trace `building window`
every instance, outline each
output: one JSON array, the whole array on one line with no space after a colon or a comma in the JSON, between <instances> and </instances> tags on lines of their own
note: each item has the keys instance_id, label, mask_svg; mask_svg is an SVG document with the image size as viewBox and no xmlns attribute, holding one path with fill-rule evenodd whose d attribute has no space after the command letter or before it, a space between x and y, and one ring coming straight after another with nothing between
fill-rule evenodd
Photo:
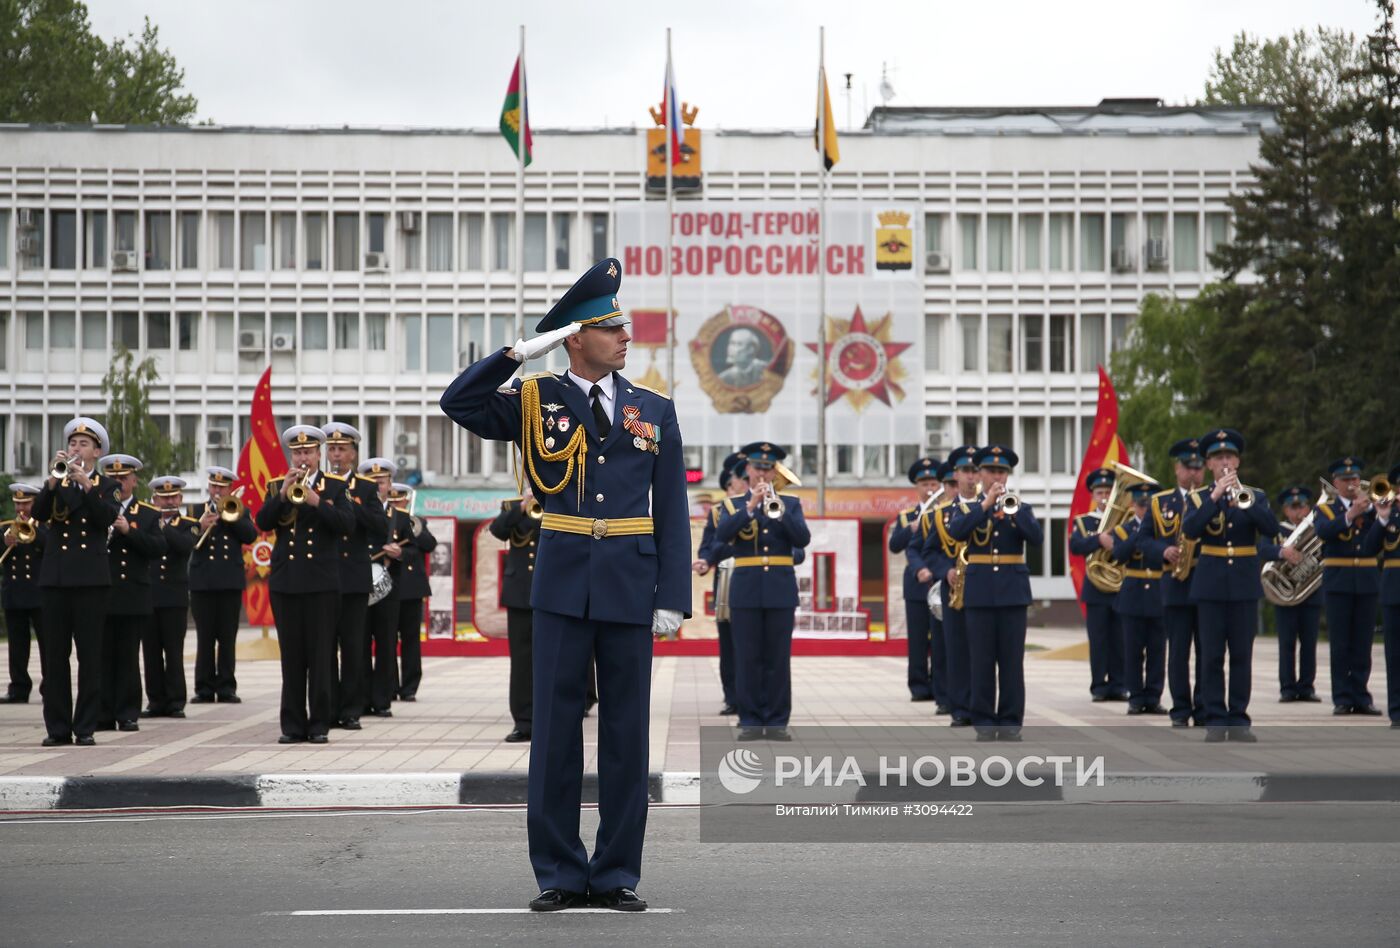
<instances>
[{"instance_id":1,"label":"building window","mask_svg":"<svg viewBox=\"0 0 1400 948\"><path fill-rule=\"evenodd\" d=\"M458 360L461 365L470 365L481 359L487 348L485 337L485 316L480 314L461 316L459 322L459 343L461 350L458 354Z\"/></svg>"},{"instance_id":2,"label":"building window","mask_svg":"<svg viewBox=\"0 0 1400 948\"><path fill-rule=\"evenodd\" d=\"M302 347L307 350L327 350L328 344L327 313L302 313Z\"/></svg>"},{"instance_id":3,"label":"building window","mask_svg":"<svg viewBox=\"0 0 1400 948\"><path fill-rule=\"evenodd\" d=\"M1132 214L1116 213L1111 216L1110 226L1111 260L1112 270L1120 272L1134 271L1137 267L1136 257L1133 249L1135 241L1133 236L1135 219Z\"/></svg>"},{"instance_id":4,"label":"building window","mask_svg":"<svg viewBox=\"0 0 1400 948\"><path fill-rule=\"evenodd\" d=\"M235 265L236 253L234 213L230 211L219 211L212 214L211 234L214 245L214 256L215 268L221 270L232 270Z\"/></svg>"},{"instance_id":5,"label":"building window","mask_svg":"<svg viewBox=\"0 0 1400 948\"><path fill-rule=\"evenodd\" d=\"M555 213L553 217L554 257L553 265L555 270L567 271L571 269L570 240L572 215L565 213Z\"/></svg>"},{"instance_id":6,"label":"building window","mask_svg":"<svg viewBox=\"0 0 1400 948\"><path fill-rule=\"evenodd\" d=\"M1173 236L1171 250L1172 268L1177 271L1193 272L1200 270L1199 249L1199 221L1197 213L1178 213L1173 215Z\"/></svg>"},{"instance_id":7,"label":"building window","mask_svg":"<svg viewBox=\"0 0 1400 948\"><path fill-rule=\"evenodd\" d=\"M44 320L42 312L29 312L24 314L25 348L29 351L43 351L45 347L44 332Z\"/></svg>"},{"instance_id":8,"label":"building window","mask_svg":"<svg viewBox=\"0 0 1400 948\"><path fill-rule=\"evenodd\" d=\"M1068 213L1053 213L1049 215L1048 240L1048 269L1059 273L1074 270L1073 251L1073 215Z\"/></svg>"},{"instance_id":9,"label":"building window","mask_svg":"<svg viewBox=\"0 0 1400 948\"><path fill-rule=\"evenodd\" d=\"M947 316L940 314L925 314L925 371L938 372L943 372L943 335L945 326L947 322Z\"/></svg>"},{"instance_id":10,"label":"building window","mask_svg":"<svg viewBox=\"0 0 1400 948\"><path fill-rule=\"evenodd\" d=\"M503 271L512 269L513 250L514 214L495 213L491 215L492 231L492 270Z\"/></svg>"},{"instance_id":11,"label":"building window","mask_svg":"<svg viewBox=\"0 0 1400 948\"><path fill-rule=\"evenodd\" d=\"M120 312L113 315L113 350L123 347L130 351L135 352L140 349L140 329L139 314L132 312Z\"/></svg>"},{"instance_id":12,"label":"building window","mask_svg":"<svg viewBox=\"0 0 1400 948\"><path fill-rule=\"evenodd\" d=\"M945 253L947 237L946 232L948 215L943 213L927 213L925 217L925 253Z\"/></svg>"},{"instance_id":13,"label":"building window","mask_svg":"<svg viewBox=\"0 0 1400 948\"><path fill-rule=\"evenodd\" d=\"M1205 215L1205 251L1207 258L1218 250L1220 246L1228 242L1229 238L1229 214L1212 212Z\"/></svg>"},{"instance_id":14,"label":"building window","mask_svg":"<svg viewBox=\"0 0 1400 948\"><path fill-rule=\"evenodd\" d=\"M546 269L547 250L546 229L546 215L541 213L527 213L524 217L524 266L527 271L542 271Z\"/></svg>"},{"instance_id":15,"label":"building window","mask_svg":"<svg viewBox=\"0 0 1400 948\"><path fill-rule=\"evenodd\" d=\"M262 271L267 269L266 218L264 212L244 212L241 217L241 240L240 269Z\"/></svg>"},{"instance_id":16,"label":"building window","mask_svg":"<svg viewBox=\"0 0 1400 948\"><path fill-rule=\"evenodd\" d=\"M434 272L451 272L453 256L452 237L452 215L445 213L432 213L427 216L427 270Z\"/></svg>"},{"instance_id":17,"label":"building window","mask_svg":"<svg viewBox=\"0 0 1400 948\"><path fill-rule=\"evenodd\" d=\"M10 269L9 254L9 238L10 212L6 209L0 209L0 270ZM0 441L0 449L3 449L3 443Z\"/></svg>"},{"instance_id":18,"label":"building window","mask_svg":"<svg viewBox=\"0 0 1400 948\"><path fill-rule=\"evenodd\" d=\"M421 317L416 315L404 315L399 317L399 323L401 328L400 345L400 350L402 354L402 367L404 371L421 371Z\"/></svg>"},{"instance_id":19,"label":"building window","mask_svg":"<svg viewBox=\"0 0 1400 948\"><path fill-rule=\"evenodd\" d=\"M137 216L135 211L117 211L115 217L114 251L135 252L137 248Z\"/></svg>"},{"instance_id":20,"label":"building window","mask_svg":"<svg viewBox=\"0 0 1400 948\"><path fill-rule=\"evenodd\" d=\"M355 313L337 313L334 318L335 322L335 349L340 350L355 350L359 348L359 315Z\"/></svg>"},{"instance_id":21,"label":"building window","mask_svg":"<svg viewBox=\"0 0 1400 948\"><path fill-rule=\"evenodd\" d=\"M962 353L963 371L981 371L980 317L975 315L961 315L957 317L959 323Z\"/></svg>"},{"instance_id":22,"label":"building window","mask_svg":"<svg viewBox=\"0 0 1400 948\"><path fill-rule=\"evenodd\" d=\"M1147 213L1143 217L1146 234L1144 246L1144 263L1147 270L1165 270L1168 265L1167 217L1166 213Z\"/></svg>"},{"instance_id":23,"label":"building window","mask_svg":"<svg viewBox=\"0 0 1400 948\"><path fill-rule=\"evenodd\" d=\"M838 444L835 448L835 473L850 475L855 473L854 468L856 455L854 445Z\"/></svg>"},{"instance_id":24,"label":"building window","mask_svg":"<svg viewBox=\"0 0 1400 948\"><path fill-rule=\"evenodd\" d=\"M1040 315L1023 315L1020 320L1021 324L1023 357L1021 370L1025 372L1044 372L1043 348L1044 338L1044 317Z\"/></svg>"},{"instance_id":25,"label":"building window","mask_svg":"<svg viewBox=\"0 0 1400 948\"><path fill-rule=\"evenodd\" d=\"M154 312L146 314L146 348L150 350L169 350L171 345L171 321L169 312Z\"/></svg>"},{"instance_id":26,"label":"building window","mask_svg":"<svg viewBox=\"0 0 1400 948\"><path fill-rule=\"evenodd\" d=\"M1012 223L1010 214L988 214L987 219L987 268L989 272L1008 272L1012 270L1013 255Z\"/></svg>"},{"instance_id":27,"label":"building window","mask_svg":"<svg viewBox=\"0 0 1400 948\"><path fill-rule=\"evenodd\" d=\"M320 212L304 213L302 223L304 243L305 269L317 271L325 269L326 235L326 215Z\"/></svg>"},{"instance_id":28,"label":"building window","mask_svg":"<svg viewBox=\"0 0 1400 948\"><path fill-rule=\"evenodd\" d=\"M427 316L427 369L431 372L452 372L456 367L456 351L453 345L453 316L436 314Z\"/></svg>"},{"instance_id":29,"label":"building window","mask_svg":"<svg viewBox=\"0 0 1400 948\"><path fill-rule=\"evenodd\" d=\"M1008 315L989 315L987 322L987 372L992 373L1008 373L1013 371L1013 357L1014 349L1012 316Z\"/></svg>"},{"instance_id":30,"label":"building window","mask_svg":"<svg viewBox=\"0 0 1400 948\"><path fill-rule=\"evenodd\" d=\"M270 341L273 353L285 353L294 357L294 352L297 336L297 318L295 313L285 312L271 314L270 326L271 336Z\"/></svg>"},{"instance_id":31,"label":"building window","mask_svg":"<svg viewBox=\"0 0 1400 948\"><path fill-rule=\"evenodd\" d=\"M170 212L147 212L145 223L145 269L162 271L171 269L172 233L172 220Z\"/></svg>"},{"instance_id":32,"label":"building window","mask_svg":"<svg viewBox=\"0 0 1400 948\"><path fill-rule=\"evenodd\" d=\"M1050 315L1049 358L1049 368L1051 372L1063 373L1072 371L1074 361L1072 355L1072 335L1071 316L1064 314Z\"/></svg>"},{"instance_id":33,"label":"building window","mask_svg":"<svg viewBox=\"0 0 1400 948\"><path fill-rule=\"evenodd\" d=\"M1112 348L1115 352L1123 348L1128 344L1135 318L1135 314L1114 314L1112 318Z\"/></svg>"},{"instance_id":34,"label":"building window","mask_svg":"<svg viewBox=\"0 0 1400 948\"><path fill-rule=\"evenodd\" d=\"M961 444L975 446L983 443L980 436L980 424L979 419L972 417L960 418Z\"/></svg>"},{"instance_id":35,"label":"building window","mask_svg":"<svg viewBox=\"0 0 1400 948\"><path fill-rule=\"evenodd\" d=\"M1020 221L1021 237L1021 270L1041 270L1041 251L1043 224L1044 216L1037 214L1021 215Z\"/></svg>"},{"instance_id":36,"label":"building window","mask_svg":"<svg viewBox=\"0 0 1400 948\"><path fill-rule=\"evenodd\" d=\"M107 264L107 252L108 240L106 211L97 210L84 212L86 264L88 268L105 268Z\"/></svg>"},{"instance_id":37,"label":"building window","mask_svg":"<svg viewBox=\"0 0 1400 948\"><path fill-rule=\"evenodd\" d=\"M1081 250L1080 257L1082 270L1086 272L1101 272L1105 269L1104 250L1104 215L1100 213L1087 213L1081 215L1080 223L1081 233Z\"/></svg>"},{"instance_id":38,"label":"building window","mask_svg":"<svg viewBox=\"0 0 1400 948\"><path fill-rule=\"evenodd\" d=\"M56 210L51 212L51 225L50 268L54 269L71 270L77 268L77 212L72 210Z\"/></svg>"},{"instance_id":39,"label":"building window","mask_svg":"<svg viewBox=\"0 0 1400 948\"><path fill-rule=\"evenodd\" d=\"M863 460L862 465L862 476L869 478L879 478L888 476L887 468L888 450L885 445L865 445L862 449Z\"/></svg>"},{"instance_id":40,"label":"building window","mask_svg":"<svg viewBox=\"0 0 1400 948\"><path fill-rule=\"evenodd\" d=\"M607 213L592 213L591 218L591 246L593 263L599 261L609 256L609 238L608 217Z\"/></svg>"},{"instance_id":41,"label":"building window","mask_svg":"<svg viewBox=\"0 0 1400 948\"><path fill-rule=\"evenodd\" d=\"M196 312L180 312L177 317L177 342L179 350L186 351L195 351L198 347L198 337L200 314Z\"/></svg>"},{"instance_id":42,"label":"building window","mask_svg":"<svg viewBox=\"0 0 1400 948\"><path fill-rule=\"evenodd\" d=\"M366 314L365 321L366 349L374 351L385 351L387 347L387 314L379 313Z\"/></svg>"},{"instance_id":43,"label":"building window","mask_svg":"<svg viewBox=\"0 0 1400 948\"><path fill-rule=\"evenodd\" d=\"M1013 442L1014 418L1007 416L994 416L988 418L987 439L987 444L994 444L1009 445Z\"/></svg>"},{"instance_id":44,"label":"building window","mask_svg":"<svg viewBox=\"0 0 1400 948\"><path fill-rule=\"evenodd\" d=\"M181 211L178 216L179 237L178 258L178 266L182 269L198 269L199 265L198 255L200 212L196 211Z\"/></svg>"},{"instance_id":45,"label":"building window","mask_svg":"<svg viewBox=\"0 0 1400 948\"><path fill-rule=\"evenodd\" d=\"M366 251L372 253L386 253L386 221L384 212L374 212L366 214L366 222L367 238Z\"/></svg>"},{"instance_id":46,"label":"building window","mask_svg":"<svg viewBox=\"0 0 1400 948\"><path fill-rule=\"evenodd\" d=\"M960 237L960 269L967 270L978 270L978 227L979 219L976 215L968 214L959 214L958 218Z\"/></svg>"},{"instance_id":47,"label":"building window","mask_svg":"<svg viewBox=\"0 0 1400 948\"><path fill-rule=\"evenodd\" d=\"M1073 473L1073 419L1064 417L1053 417L1050 424L1051 473Z\"/></svg>"},{"instance_id":48,"label":"building window","mask_svg":"<svg viewBox=\"0 0 1400 948\"><path fill-rule=\"evenodd\" d=\"M351 271L358 270L359 244L359 229L358 214L351 212L339 212L334 215L334 268L338 271Z\"/></svg>"},{"instance_id":49,"label":"building window","mask_svg":"<svg viewBox=\"0 0 1400 948\"><path fill-rule=\"evenodd\" d=\"M42 208L21 209L17 247L20 267L24 269L41 269L44 263L45 241L44 227L45 223L45 213Z\"/></svg>"},{"instance_id":50,"label":"building window","mask_svg":"<svg viewBox=\"0 0 1400 948\"><path fill-rule=\"evenodd\" d=\"M945 416L925 416L925 432L924 445L927 452L931 454L941 455L947 452L950 446L947 441L950 419ZM914 462L911 460L904 467L905 471Z\"/></svg>"},{"instance_id":51,"label":"building window","mask_svg":"<svg viewBox=\"0 0 1400 948\"><path fill-rule=\"evenodd\" d=\"M217 415L212 415L207 418L208 430L219 429L228 433L229 437L223 439L223 446L210 446L208 452L209 463L231 468L235 462L234 456L235 446L241 444L233 416ZM279 432L290 426L290 424L277 426Z\"/></svg>"},{"instance_id":52,"label":"building window","mask_svg":"<svg viewBox=\"0 0 1400 948\"><path fill-rule=\"evenodd\" d=\"M233 313L217 313L212 315L214 330L214 340L216 350L223 352L233 351L234 343Z\"/></svg>"},{"instance_id":53,"label":"building window","mask_svg":"<svg viewBox=\"0 0 1400 948\"><path fill-rule=\"evenodd\" d=\"M1024 473L1031 474L1041 473L1041 457L1042 419L1038 417L1026 417L1021 419L1022 434L1020 455L1021 469Z\"/></svg>"},{"instance_id":54,"label":"building window","mask_svg":"<svg viewBox=\"0 0 1400 948\"><path fill-rule=\"evenodd\" d=\"M460 268L469 271L480 271L484 270L483 257L483 214L474 212L460 214L459 227Z\"/></svg>"},{"instance_id":55,"label":"building window","mask_svg":"<svg viewBox=\"0 0 1400 948\"><path fill-rule=\"evenodd\" d=\"M1068 575L1066 559L1067 551L1067 544L1066 535L1067 523L1064 518L1050 518L1049 543L1052 576L1061 577Z\"/></svg>"},{"instance_id":56,"label":"building window","mask_svg":"<svg viewBox=\"0 0 1400 948\"><path fill-rule=\"evenodd\" d=\"M1044 543L1032 545L1028 543L1025 548L1025 556L1027 569L1030 576L1038 577L1044 575Z\"/></svg>"},{"instance_id":57,"label":"building window","mask_svg":"<svg viewBox=\"0 0 1400 948\"><path fill-rule=\"evenodd\" d=\"M1081 315L1080 326L1080 349L1081 355L1080 372L1096 372L1099 365L1106 365L1105 334L1105 321L1102 314Z\"/></svg>"},{"instance_id":58,"label":"building window","mask_svg":"<svg viewBox=\"0 0 1400 948\"><path fill-rule=\"evenodd\" d=\"M51 312L50 317L49 331L50 335L49 344L51 348L69 350L76 349L77 336L76 314L72 312Z\"/></svg>"},{"instance_id":59,"label":"building window","mask_svg":"<svg viewBox=\"0 0 1400 948\"><path fill-rule=\"evenodd\" d=\"M402 225L405 214L400 213L400 220L401 226L398 234L399 254L399 268L404 271L411 272L422 270L421 250L422 242L419 230L405 230Z\"/></svg>"},{"instance_id":60,"label":"building window","mask_svg":"<svg viewBox=\"0 0 1400 948\"><path fill-rule=\"evenodd\" d=\"M107 327L106 314L101 312L84 312L82 316L82 348L86 351L102 351L106 349Z\"/></svg>"},{"instance_id":61,"label":"building window","mask_svg":"<svg viewBox=\"0 0 1400 948\"><path fill-rule=\"evenodd\" d=\"M278 212L273 214L273 250L274 268L278 270L296 270L296 237L297 225L295 212Z\"/></svg>"}]
</instances>

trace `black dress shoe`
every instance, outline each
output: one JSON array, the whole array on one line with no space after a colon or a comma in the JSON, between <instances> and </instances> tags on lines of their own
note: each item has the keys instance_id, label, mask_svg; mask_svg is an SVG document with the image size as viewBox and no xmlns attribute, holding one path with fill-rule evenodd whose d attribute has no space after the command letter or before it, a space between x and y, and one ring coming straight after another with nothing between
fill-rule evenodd
<instances>
[{"instance_id":1,"label":"black dress shoe","mask_svg":"<svg viewBox=\"0 0 1400 948\"><path fill-rule=\"evenodd\" d=\"M416 695L410 694L405 695L400 695L399 700L406 702L416 702Z\"/></svg>"},{"instance_id":2,"label":"black dress shoe","mask_svg":"<svg viewBox=\"0 0 1400 948\"><path fill-rule=\"evenodd\" d=\"M922 695L916 694L911 696L911 702L925 702L932 701L935 699L930 695Z\"/></svg>"},{"instance_id":3,"label":"black dress shoe","mask_svg":"<svg viewBox=\"0 0 1400 948\"><path fill-rule=\"evenodd\" d=\"M951 713L950 709L946 704L938 703L934 710L935 715L947 715Z\"/></svg>"},{"instance_id":4,"label":"black dress shoe","mask_svg":"<svg viewBox=\"0 0 1400 948\"><path fill-rule=\"evenodd\" d=\"M71 745L73 741L72 737L62 738L58 738L50 736L46 736L41 742L41 746L46 747L64 746Z\"/></svg>"},{"instance_id":5,"label":"black dress shoe","mask_svg":"<svg viewBox=\"0 0 1400 948\"><path fill-rule=\"evenodd\" d=\"M215 703L215 698L212 696L205 696L197 695L190 699L190 703L194 704Z\"/></svg>"},{"instance_id":6,"label":"black dress shoe","mask_svg":"<svg viewBox=\"0 0 1400 948\"><path fill-rule=\"evenodd\" d=\"M1208 726L1205 738L1205 743L1215 743L1224 742L1227 738L1226 729L1222 727Z\"/></svg>"},{"instance_id":7,"label":"black dress shoe","mask_svg":"<svg viewBox=\"0 0 1400 948\"><path fill-rule=\"evenodd\" d=\"M1091 701L1094 703L1100 703L1109 701L1111 697L1107 694L1096 694L1091 697Z\"/></svg>"},{"instance_id":8,"label":"black dress shoe","mask_svg":"<svg viewBox=\"0 0 1400 948\"><path fill-rule=\"evenodd\" d=\"M791 742L793 738L787 727L769 727L765 729L765 736L767 740L783 742Z\"/></svg>"},{"instance_id":9,"label":"black dress shoe","mask_svg":"<svg viewBox=\"0 0 1400 948\"><path fill-rule=\"evenodd\" d=\"M738 714L738 709L732 704L726 703L721 709L719 713L723 716L729 716Z\"/></svg>"},{"instance_id":10,"label":"black dress shoe","mask_svg":"<svg viewBox=\"0 0 1400 948\"><path fill-rule=\"evenodd\" d=\"M1013 727L1009 728L1000 728L997 737L998 741L1009 742L1023 742L1023 737L1019 727Z\"/></svg>"},{"instance_id":11,"label":"black dress shoe","mask_svg":"<svg viewBox=\"0 0 1400 948\"><path fill-rule=\"evenodd\" d=\"M1168 709L1159 703L1147 706L1142 709L1143 713L1157 715L1165 715L1169 713Z\"/></svg>"},{"instance_id":12,"label":"black dress shoe","mask_svg":"<svg viewBox=\"0 0 1400 948\"><path fill-rule=\"evenodd\" d=\"M1279 703L1292 703L1299 700L1297 696L1293 694L1282 694L1279 699Z\"/></svg>"},{"instance_id":13,"label":"black dress shoe","mask_svg":"<svg viewBox=\"0 0 1400 948\"><path fill-rule=\"evenodd\" d=\"M648 904L639 898L631 888L622 887L599 894L593 895L592 902L594 906L617 911L637 912L646 910Z\"/></svg>"},{"instance_id":14,"label":"black dress shoe","mask_svg":"<svg viewBox=\"0 0 1400 948\"><path fill-rule=\"evenodd\" d=\"M1383 712L1371 704L1361 706L1357 706L1352 709L1354 714L1369 716L1383 716Z\"/></svg>"},{"instance_id":15,"label":"black dress shoe","mask_svg":"<svg viewBox=\"0 0 1400 948\"><path fill-rule=\"evenodd\" d=\"M27 704L29 699L28 696L19 696L11 694L0 696L0 704Z\"/></svg>"},{"instance_id":16,"label":"black dress shoe","mask_svg":"<svg viewBox=\"0 0 1400 948\"><path fill-rule=\"evenodd\" d=\"M306 738L287 734L282 734L278 739L277 743L279 744L286 745L297 744L305 742Z\"/></svg>"},{"instance_id":17,"label":"black dress shoe","mask_svg":"<svg viewBox=\"0 0 1400 948\"><path fill-rule=\"evenodd\" d=\"M168 712L166 716L171 718L182 719L186 718L186 713L182 710L175 710Z\"/></svg>"},{"instance_id":18,"label":"black dress shoe","mask_svg":"<svg viewBox=\"0 0 1400 948\"><path fill-rule=\"evenodd\" d=\"M1229 740L1236 742L1251 743L1257 743L1258 739L1249 726L1231 726L1227 731Z\"/></svg>"},{"instance_id":19,"label":"black dress shoe","mask_svg":"<svg viewBox=\"0 0 1400 948\"><path fill-rule=\"evenodd\" d=\"M343 729L350 730L362 730L362 725L358 719L348 719L338 722L337 726Z\"/></svg>"},{"instance_id":20,"label":"black dress shoe","mask_svg":"<svg viewBox=\"0 0 1400 948\"><path fill-rule=\"evenodd\" d=\"M235 704L242 703L241 698L235 694L225 695L218 696L218 702L223 703L230 703Z\"/></svg>"},{"instance_id":21,"label":"black dress shoe","mask_svg":"<svg viewBox=\"0 0 1400 948\"><path fill-rule=\"evenodd\" d=\"M574 908L586 907L588 903L587 897L582 893L561 889L545 889L535 898L530 901L528 906L531 911L540 912L548 912Z\"/></svg>"},{"instance_id":22,"label":"black dress shoe","mask_svg":"<svg viewBox=\"0 0 1400 948\"><path fill-rule=\"evenodd\" d=\"M522 731L518 728L511 731L503 740L508 743L514 743L529 742L531 739L531 733L527 731Z\"/></svg>"},{"instance_id":23,"label":"black dress shoe","mask_svg":"<svg viewBox=\"0 0 1400 948\"><path fill-rule=\"evenodd\" d=\"M1338 704L1334 706L1332 714L1335 716L1343 716L1352 714L1354 710L1351 706Z\"/></svg>"},{"instance_id":24,"label":"black dress shoe","mask_svg":"<svg viewBox=\"0 0 1400 948\"><path fill-rule=\"evenodd\" d=\"M1183 720L1173 719L1170 724L1174 728L1189 728L1191 725L1189 720Z\"/></svg>"},{"instance_id":25,"label":"black dress shoe","mask_svg":"<svg viewBox=\"0 0 1400 948\"><path fill-rule=\"evenodd\" d=\"M998 737L996 729L992 728L978 728L975 735L976 742L989 742L996 741Z\"/></svg>"},{"instance_id":26,"label":"black dress shoe","mask_svg":"<svg viewBox=\"0 0 1400 948\"><path fill-rule=\"evenodd\" d=\"M1321 698L1314 693L1310 693L1308 694L1301 694L1296 697L1298 701L1313 703L1321 703Z\"/></svg>"},{"instance_id":27,"label":"black dress shoe","mask_svg":"<svg viewBox=\"0 0 1400 948\"><path fill-rule=\"evenodd\" d=\"M118 723L117 728L119 731L126 732L132 732L139 731L139 724L134 720L127 721L122 721Z\"/></svg>"},{"instance_id":28,"label":"black dress shoe","mask_svg":"<svg viewBox=\"0 0 1400 948\"><path fill-rule=\"evenodd\" d=\"M1146 713L1146 709L1144 707L1135 705L1130 705L1125 712L1129 715L1140 715Z\"/></svg>"},{"instance_id":29,"label":"black dress shoe","mask_svg":"<svg viewBox=\"0 0 1400 948\"><path fill-rule=\"evenodd\" d=\"M393 715L392 711L388 709L373 709L369 712L371 716L379 718L391 718Z\"/></svg>"},{"instance_id":30,"label":"black dress shoe","mask_svg":"<svg viewBox=\"0 0 1400 948\"><path fill-rule=\"evenodd\" d=\"M161 716L159 713L148 708L139 712L139 718L149 718Z\"/></svg>"},{"instance_id":31,"label":"black dress shoe","mask_svg":"<svg viewBox=\"0 0 1400 948\"><path fill-rule=\"evenodd\" d=\"M971 726L972 723L971 718L954 713L951 718L950 723L950 727L966 727Z\"/></svg>"},{"instance_id":32,"label":"black dress shoe","mask_svg":"<svg viewBox=\"0 0 1400 948\"><path fill-rule=\"evenodd\" d=\"M1111 694L1110 699L1116 701L1127 701L1131 698L1129 692L1125 691L1121 691Z\"/></svg>"},{"instance_id":33,"label":"black dress shoe","mask_svg":"<svg viewBox=\"0 0 1400 948\"><path fill-rule=\"evenodd\" d=\"M95 746L96 744L95 738L91 735L83 735L75 737L74 742L77 746Z\"/></svg>"},{"instance_id":34,"label":"black dress shoe","mask_svg":"<svg viewBox=\"0 0 1400 948\"><path fill-rule=\"evenodd\" d=\"M312 744L325 745L329 743L328 735L324 734L311 735L308 742Z\"/></svg>"},{"instance_id":35,"label":"black dress shoe","mask_svg":"<svg viewBox=\"0 0 1400 948\"><path fill-rule=\"evenodd\" d=\"M735 738L736 741L751 741L763 739L764 731L762 727L745 727L741 726Z\"/></svg>"}]
</instances>

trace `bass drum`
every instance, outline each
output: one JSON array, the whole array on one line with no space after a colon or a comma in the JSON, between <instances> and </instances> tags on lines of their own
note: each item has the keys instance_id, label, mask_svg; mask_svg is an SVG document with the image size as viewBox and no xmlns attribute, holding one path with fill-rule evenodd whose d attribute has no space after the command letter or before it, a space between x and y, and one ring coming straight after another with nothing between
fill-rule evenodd
<instances>
[{"instance_id":1,"label":"bass drum","mask_svg":"<svg viewBox=\"0 0 1400 948\"><path fill-rule=\"evenodd\" d=\"M386 566L379 562L371 562L371 569L372 589L369 596L368 604L373 605L384 599L392 589L392 578Z\"/></svg>"}]
</instances>

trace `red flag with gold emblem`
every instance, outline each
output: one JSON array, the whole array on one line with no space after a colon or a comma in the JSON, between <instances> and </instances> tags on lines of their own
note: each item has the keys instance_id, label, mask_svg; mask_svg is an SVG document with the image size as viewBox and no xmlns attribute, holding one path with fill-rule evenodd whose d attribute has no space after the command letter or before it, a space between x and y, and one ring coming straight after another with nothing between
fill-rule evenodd
<instances>
[{"instance_id":1,"label":"red flag with gold emblem","mask_svg":"<svg viewBox=\"0 0 1400 948\"><path fill-rule=\"evenodd\" d=\"M250 436L243 446L238 461L233 491L242 490L240 497L251 515L256 517L264 499L269 481L285 474L288 468L271 406L270 365L256 386L250 411ZM274 538L272 534L260 534L257 540L244 553L246 582L244 604L249 625L266 627L273 624L267 578L270 571L271 554Z\"/></svg>"},{"instance_id":2,"label":"red flag with gold emblem","mask_svg":"<svg viewBox=\"0 0 1400 948\"><path fill-rule=\"evenodd\" d=\"M1117 397L1110 378L1100 364L1097 409L1094 425L1077 480L1069 514L1066 542L1072 529L1075 518L1093 509L1092 497L1085 484L1087 473L1100 468L1110 466L1113 461L1130 464L1126 447L1117 433L1119 414ZM1068 554L1068 561L1073 585L1077 597L1085 581L1085 557Z\"/></svg>"}]
</instances>

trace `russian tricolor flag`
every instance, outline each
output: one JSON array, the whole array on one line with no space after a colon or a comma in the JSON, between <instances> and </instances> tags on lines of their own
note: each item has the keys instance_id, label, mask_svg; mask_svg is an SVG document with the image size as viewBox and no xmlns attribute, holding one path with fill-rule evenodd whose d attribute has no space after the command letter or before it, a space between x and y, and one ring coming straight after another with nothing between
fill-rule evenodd
<instances>
[{"instance_id":1,"label":"russian tricolor flag","mask_svg":"<svg viewBox=\"0 0 1400 948\"><path fill-rule=\"evenodd\" d=\"M679 165L683 161L682 150L683 131L679 99L676 90L676 84L672 62L668 51L664 95L664 112L667 129L669 158L672 166Z\"/></svg>"}]
</instances>

